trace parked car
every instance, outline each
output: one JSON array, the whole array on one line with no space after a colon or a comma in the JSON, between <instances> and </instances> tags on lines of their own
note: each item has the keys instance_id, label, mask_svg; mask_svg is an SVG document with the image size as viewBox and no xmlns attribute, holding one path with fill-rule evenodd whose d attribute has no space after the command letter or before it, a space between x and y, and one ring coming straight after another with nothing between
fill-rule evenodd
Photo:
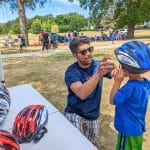
<instances>
[{"instance_id":1,"label":"parked car","mask_svg":"<svg viewBox=\"0 0 150 150\"><path fill-rule=\"evenodd\" d=\"M118 33L121 34L127 34L127 29L118 29Z\"/></svg>"}]
</instances>

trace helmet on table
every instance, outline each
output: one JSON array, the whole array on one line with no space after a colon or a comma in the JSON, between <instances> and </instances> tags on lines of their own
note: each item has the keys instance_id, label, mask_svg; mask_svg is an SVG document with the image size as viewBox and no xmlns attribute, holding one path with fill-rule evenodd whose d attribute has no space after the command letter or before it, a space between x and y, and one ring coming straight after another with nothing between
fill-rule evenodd
<instances>
[{"instance_id":1,"label":"helmet on table","mask_svg":"<svg viewBox=\"0 0 150 150\"><path fill-rule=\"evenodd\" d=\"M0 150L20 150L20 145L19 144L13 135L13 134L10 133L4 130L0 130Z\"/></svg>"},{"instance_id":2,"label":"helmet on table","mask_svg":"<svg viewBox=\"0 0 150 150\"><path fill-rule=\"evenodd\" d=\"M3 121L4 121L8 114L10 107L10 105L11 101L9 92L3 84L0 84L0 123L1 125Z\"/></svg>"},{"instance_id":3,"label":"helmet on table","mask_svg":"<svg viewBox=\"0 0 150 150\"><path fill-rule=\"evenodd\" d=\"M130 41L125 43L116 49L115 50L115 54L118 60L124 68L126 68L130 73L137 74L146 73L144 72L150 71L150 48L144 43L140 41Z\"/></svg>"},{"instance_id":4,"label":"helmet on table","mask_svg":"<svg viewBox=\"0 0 150 150\"><path fill-rule=\"evenodd\" d=\"M15 119L15 121L13 127L13 133L16 138L19 142L20 143L27 142L31 142L32 140L37 141L41 139L47 131L48 130L44 127L48 120L48 111L45 106L41 105L29 105L19 112Z\"/></svg>"}]
</instances>

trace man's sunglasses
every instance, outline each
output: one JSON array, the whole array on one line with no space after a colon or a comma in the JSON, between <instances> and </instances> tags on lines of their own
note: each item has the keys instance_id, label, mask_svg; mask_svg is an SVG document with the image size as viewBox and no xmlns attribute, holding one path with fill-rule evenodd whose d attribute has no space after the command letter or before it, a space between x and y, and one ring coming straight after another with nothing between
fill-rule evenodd
<instances>
[{"instance_id":1,"label":"man's sunglasses","mask_svg":"<svg viewBox=\"0 0 150 150\"><path fill-rule=\"evenodd\" d=\"M90 47L81 51L77 51L76 53L80 53L82 55L86 55L88 51L89 52L91 53L92 51L93 53L94 47Z\"/></svg>"}]
</instances>

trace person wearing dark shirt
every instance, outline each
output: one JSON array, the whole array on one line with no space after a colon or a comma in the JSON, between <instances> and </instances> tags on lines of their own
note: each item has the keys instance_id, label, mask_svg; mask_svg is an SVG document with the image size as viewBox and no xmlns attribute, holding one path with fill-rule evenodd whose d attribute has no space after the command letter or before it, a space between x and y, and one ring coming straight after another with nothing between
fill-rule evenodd
<instances>
[{"instance_id":1,"label":"person wearing dark shirt","mask_svg":"<svg viewBox=\"0 0 150 150\"><path fill-rule=\"evenodd\" d=\"M43 41L42 50L44 50L46 48L47 51L49 47L50 38L49 34L46 30L45 28L43 32L43 36L42 43Z\"/></svg>"},{"instance_id":2,"label":"person wearing dark shirt","mask_svg":"<svg viewBox=\"0 0 150 150\"><path fill-rule=\"evenodd\" d=\"M92 55L93 47L90 46L90 42L88 38L84 37L80 37L78 38L74 38L71 42L69 46L70 49L73 55L76 59L76 60L78 60L68 67L65 73L65 81L68 91L67 101L67 105L64 112L65 117L76 127L95 145L98 147L99 131L99 120L101 95L102 89L103 77L107 77L110 78L111 76L110 71L114 69L115 67L114 63L112 63L108 57L105 58L101 61L96 60L92 59Z\"/></svg>"}]
</instances>

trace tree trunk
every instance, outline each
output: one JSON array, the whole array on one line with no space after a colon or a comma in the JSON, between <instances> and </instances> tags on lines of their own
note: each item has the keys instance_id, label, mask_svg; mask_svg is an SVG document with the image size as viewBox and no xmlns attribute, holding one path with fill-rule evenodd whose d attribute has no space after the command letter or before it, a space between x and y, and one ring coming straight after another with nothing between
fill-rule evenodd
<instances>
[{"instance_id":1,"label":"tree trunk","mask_svg":"<svg viewBox=\"0 0 150 150\"><path fill-rule=\"evenodd\" d=\"M135 26L134 24L129 24L128 27L128 31L127 36L129 39L133 39L134 38L134 34Z\"/></svg>"},{"instance_id":2,"label":"tree trunk","mask_svg":"<svg viewBox=\"0 0 150 150\"><path fill-rule=\"evenodd\" d=\"M96 31L99 31L100 27L100 22L101 21L97 20L96 19L95 24Z\"/></svg>"},{"instance_id":3,"label":"tree trunk","mask_svg":"<svg viewBox=\"0 0 150 150\"><path fill-rule=\"evenodd\" d=\"M27 27L26 18L24 4L24 0L17 0L18 8L19 18L20 26L20 30L23 35L25 38L27 46L29 45L28 36Z\"/></svg>"}]
</instances>

